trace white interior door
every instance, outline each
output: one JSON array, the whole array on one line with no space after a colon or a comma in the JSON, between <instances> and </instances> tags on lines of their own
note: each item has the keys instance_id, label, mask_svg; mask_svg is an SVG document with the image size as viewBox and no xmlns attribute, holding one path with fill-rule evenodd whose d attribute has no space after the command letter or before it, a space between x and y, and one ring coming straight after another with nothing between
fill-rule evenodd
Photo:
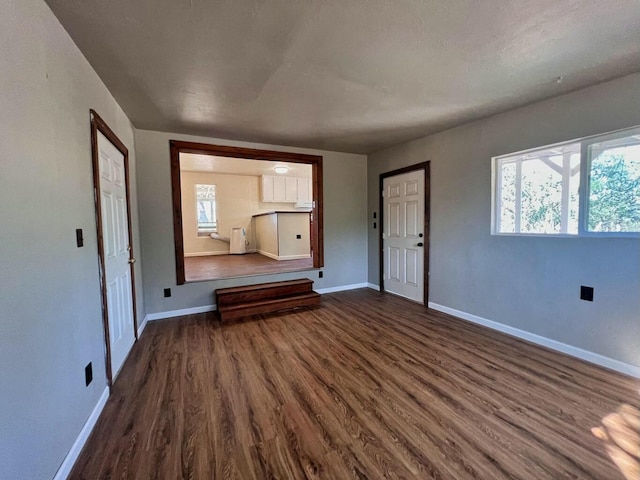
<instances>
[{"instance_id":1,"label":"white interior door","mask_svg":"<svg viewBox=\"0 0 640 480\"><path fill-rule=\"evenodd\" d=\"M100 197L105 273L106 301L109 332L111 364L111 369L114 380L135 340L133 313L133 300L128 222L124 155L98 130L99 191Z\"/></svg>"},{"instance_id":2,"label":"white interior door","mask_svg":"<svg viewBox=\"0 0 640 480\"><path fill-rule=\"evenodd\" d=\"M418 170L383 179L383 206L384 210L383 239L383 279L385 291L405 297L418 302L424 302L424 246L425 242L424 233L424 170Z\"/></svg>"}]
</instances>

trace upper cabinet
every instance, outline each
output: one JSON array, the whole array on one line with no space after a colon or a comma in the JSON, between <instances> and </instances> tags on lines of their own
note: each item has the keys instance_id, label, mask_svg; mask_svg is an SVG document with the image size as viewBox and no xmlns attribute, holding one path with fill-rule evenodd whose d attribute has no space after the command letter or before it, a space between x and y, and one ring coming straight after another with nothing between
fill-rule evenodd
<instances>
[{"instance_id":1,"label":"upper cabinet","mask_svg":"<svg viewBox=\"0 0 640 480\"><path fill-rule=\"evenodd\" d=\"M261 202L297 203L302 202L308 203L312 201L311 178L304 178L275 175L263 175L261 178Z\"/></svg>"},{"instance_id":2,"label":"upper cabinet","mask_svg":"<svg viewBox=\"0 0 640 480\"><path fill-rule=\"evenodd\" d=\"M303 202L307 203L312 202L312 195L311 178L297 178L297 202Z\"/></svg>"}]
</instances>

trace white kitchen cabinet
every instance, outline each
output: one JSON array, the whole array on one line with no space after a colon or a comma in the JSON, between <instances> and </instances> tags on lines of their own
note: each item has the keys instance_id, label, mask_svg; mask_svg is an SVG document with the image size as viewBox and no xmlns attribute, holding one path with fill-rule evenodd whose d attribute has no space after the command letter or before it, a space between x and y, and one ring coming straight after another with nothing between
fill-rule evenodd
<instances>
[{"instance_id":1,"label":"white kitchen cabinet","mask_svg":"<svg viewBox=\"0 0 640 480\"><path fill-rule=\"evenodd\" d=\"M311 186L311 178L297 178L297 195L296 202L302 202L307 203L312 201Z\"/></svg>"},{"instance_id":2,"label":"white kitchen cabinet","mask_svg":"<svg viewBox=\"0 0 640 480\"><path fill-rule=\"evenodd\" d=\"M285 202L297 202L298 192L298 185L296 177L285 177Z\"/></svg>"},{"instance_id":3,"label":"white kitchen cabinet","mask_svg":"<svg viewBox=\"0 0 640 480\"><path fill-rule=\"evenodd\" d=\"M274 185L273 176L265 175L261 177L261 202L274 202Z\"/></svg>"},{"instance_id":4,"label":"white kitchen cabinet","mask_svg":"<svg viewBox=\"0 0 640 480\"><path fill-rule=\"evenodd\" d=\"M293 203L303 202L307 203L312 201L311 179L295 177L271 175L263 175L261 178L261 202L268 202Z\"/></svg>"},{"instance_id":5,"label":"white kitchen cabinet","mask_svg":"<svg viewBox=\"0 0 640 480\"><path fill-rule=\"evenodd\" d=\"M286 177L278 176L273 176L273 183L274 185L273 190L274 194L273 195L273 202L286 202Z\"/></svg>"}]
</instances>

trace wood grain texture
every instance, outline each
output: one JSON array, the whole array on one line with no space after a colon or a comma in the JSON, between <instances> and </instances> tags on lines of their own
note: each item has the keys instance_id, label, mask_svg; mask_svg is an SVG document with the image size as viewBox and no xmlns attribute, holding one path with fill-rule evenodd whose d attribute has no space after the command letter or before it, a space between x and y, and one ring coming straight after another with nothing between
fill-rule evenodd
<instances>
[{"instance_id":1,"label":"wood grain texture","mask_svg":"<svg viewBox=\"0 0 640 480\"><path fill-rule=\"evenodd\" d=\"M71 479L299 479L396 478L437 479L629 479L638 460L639 381L468 323L393 296L367 289L324 295L322 305L314 309L253 317L250 321L221 324L209 313L150 323L125 364L102 415L72 473Z\"/></svg>"},{"instance_id":2,"label":"wood grain texture","mask_svg":"<svg viewBox=\"0 0 640 480\"><path fill-rule=\"evenodd\" d=\"M218 316L222 322L229 320L238 319L253 315L272 313L294 308L314 306L320 303L320 295L312 290L314 281L304 278L300 279L217 289L215 293Z\"/></svg>"},{"instance_id":3,"label":"wood grain texture","mask_svg":"<svg viewBox=\"0 0 640 480\"><path fill-rule=\"evenodd\" d=\"M309 270L313 268L313 258L286 260L276 260L257 253L250 253L242 255L217 255L198 257L184 257L185 276L186 282L205 281L228 278L269 274Z\"/></svg>"}]
</instances>

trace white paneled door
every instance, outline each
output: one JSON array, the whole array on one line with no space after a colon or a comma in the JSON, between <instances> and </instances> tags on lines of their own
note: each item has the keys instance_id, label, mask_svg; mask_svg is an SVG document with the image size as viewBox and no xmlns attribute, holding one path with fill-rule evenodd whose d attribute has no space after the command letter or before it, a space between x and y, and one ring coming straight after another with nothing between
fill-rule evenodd
<instances>
[{"instance_id":1,"label":"white paneled door","mask_svg":"<svg viewBox=\"0 0 640 480\"><path fill-rule=\"evenodd\" d=\"M424 256L425 240L424 235L425 195L424 170L417 170L410 172L383 178L383 256L384 260L383 271L384 291L396 294L418 302L424 302Z\"/></svg>"},{"instance_id":2,"label":"white paneled door","mask_svg":"<svg viewBox=\"0 0 640 480\"><path fill-rule=\"evenodd\" d=\"M135 341L134 325L133 299L129 236L125 164L124 155L98 130L97 137L99 176L99 190L101 214L105 289L112 376L114 380Z\"/></svg>"}]
</instances>

